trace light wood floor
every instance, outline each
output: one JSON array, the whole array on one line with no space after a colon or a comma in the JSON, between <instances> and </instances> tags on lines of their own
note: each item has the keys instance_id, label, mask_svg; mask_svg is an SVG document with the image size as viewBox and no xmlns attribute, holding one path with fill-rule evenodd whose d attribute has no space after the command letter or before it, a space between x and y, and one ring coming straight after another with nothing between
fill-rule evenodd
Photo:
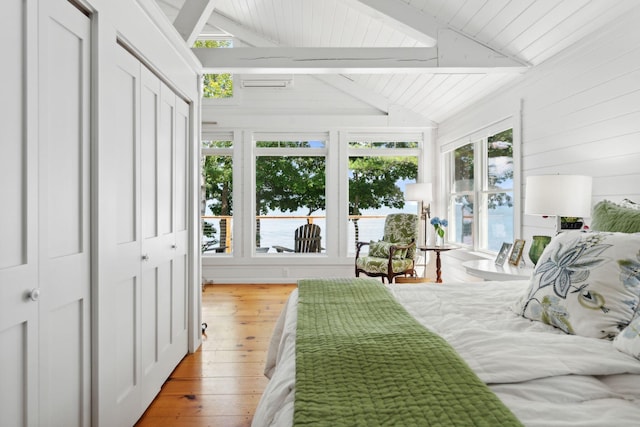
<instances>
[{"instance_id":1,"label":"light wood floor","mask_svg":"<svg viewBox=\"0 0 640 427\"><path fill-rule=\"evenodd\" d=\"M268 344L274 325L290 292L296 288L294 284L273 285L247 284L243 285L207 285L203 293L203 319L208 325L201 348L195 353L187 355L173 372L136 426L198 427L203 426L237 427L250 425L254 411L267 382L263 372Z\"/></svg>"},{"instance_id":2,"label":"light wood floor","mask_svg":"<svg viewBox=\"0 0 640 427\"><path fill-rule=\"evenodd\" d=\"M206 286L202 297L203 321L209 325L201 347L196 353L187 355L166 381L159 394L136 425L140 427L200 427L204 426L219 427L232 427L249 426L255 409L267 382L263 372L268 344L275 323L291 291L295 288L295 284L220 284ZM449 256L443 256L443 275L445 281L468 280L482 280L466 275L461 265L461 261ZM428 277L435 279L435 267L429 264Z\"/></svg>"}]
</instances>

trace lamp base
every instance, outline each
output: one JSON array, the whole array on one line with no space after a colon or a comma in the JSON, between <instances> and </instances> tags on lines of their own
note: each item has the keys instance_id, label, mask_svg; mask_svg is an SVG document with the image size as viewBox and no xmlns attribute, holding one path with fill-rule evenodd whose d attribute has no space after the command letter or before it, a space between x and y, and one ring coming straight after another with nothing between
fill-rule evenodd
<instances>
[{"instance_id":1,"label":"lamp base","mask_svg":"<svg viewBox=\"0 0 640 427\"><path fill-rule=\"evenodd\" d=\"M536 265L545 248L551 240L551 236L532 236L532 243L529 252L529 257L533 264Z\"/></svg>"}]
</instances>

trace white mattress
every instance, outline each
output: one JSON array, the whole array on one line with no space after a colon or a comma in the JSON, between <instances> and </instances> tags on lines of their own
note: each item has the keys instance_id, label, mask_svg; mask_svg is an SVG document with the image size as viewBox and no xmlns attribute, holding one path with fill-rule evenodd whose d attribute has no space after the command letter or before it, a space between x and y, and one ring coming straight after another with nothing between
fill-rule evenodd
<instances>
[{"instance_id":1,"label":"white mattress","mask_svg":"<svg viewBox=\"0 0 640 427\"><path fill-rule=\"evenodd\" d=\"M528 281L503 282L393 285L389 288L399 302L425 326L441 335L453 346L473 369L526 426L640 426L640 361L615 349L610 341L569 335L539 322L533 322L518 316L509 308L525 290ZM295 389L295 331L297 294L294 290L281 316L272 336L265 373L271 379L256 410L252 426L292 426Z\"/></svg>"}]
</instances>

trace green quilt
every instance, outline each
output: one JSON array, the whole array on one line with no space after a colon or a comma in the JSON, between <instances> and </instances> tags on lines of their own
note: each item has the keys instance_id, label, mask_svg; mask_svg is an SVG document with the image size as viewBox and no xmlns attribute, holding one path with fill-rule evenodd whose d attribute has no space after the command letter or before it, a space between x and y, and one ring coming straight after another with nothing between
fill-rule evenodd
<instances>
[{"instance_id":1,"label":"green quilt","mask_svg":"<svg viewBox=\"0 0 640 427\"><path fill-rule=\"evenodd\" d=\"M341 279L301 280L298 285L299 289L296 358L296 385L294 415L294 426L520 426L519 421L443 339L421 326L392 296L378 279Z\"/></svg>"}]
</instances>

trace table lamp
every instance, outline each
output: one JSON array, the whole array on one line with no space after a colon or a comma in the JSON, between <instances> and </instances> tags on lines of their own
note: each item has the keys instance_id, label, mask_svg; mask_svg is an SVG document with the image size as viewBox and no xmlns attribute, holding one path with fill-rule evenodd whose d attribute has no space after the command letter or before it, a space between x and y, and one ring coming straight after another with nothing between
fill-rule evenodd
<instances>
[{"instance_id":1,"label":"table lamp","mask_svg":"<svg viewBox=\"0 0 640 427\"><path fill-rule=\"evenodd\" d=\"M420 206L421 218L424 222L424 245L427 246L427 222L430 218L430 203L433 197L432 187L432 183L414 183L405 185L405 200L410 201L416 201L420 202Z\"/></svg>"},{"instance_id":2,"label":"table lamp","mask_svg":"<svg viewBox=\"0 0 640 427\"><path fill-rule=\"evenodd\" d=\"M561 231L561 217L589 217L591 212L592 177L579 175L542 175L538 176L530 176L526 178L525 214L531 215L556 216L556 235Z\"/></svg>"}]
</instances>

